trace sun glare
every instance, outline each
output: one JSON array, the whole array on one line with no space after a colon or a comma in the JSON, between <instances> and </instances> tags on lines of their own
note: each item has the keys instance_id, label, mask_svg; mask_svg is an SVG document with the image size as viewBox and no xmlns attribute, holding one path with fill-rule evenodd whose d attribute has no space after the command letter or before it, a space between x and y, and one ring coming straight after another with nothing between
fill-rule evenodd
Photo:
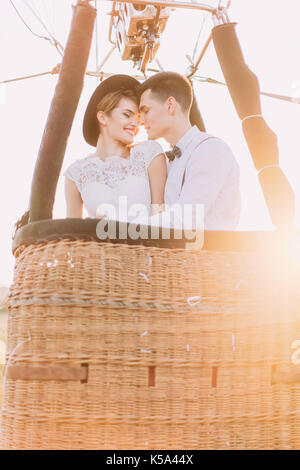
<instances>
[{"instance_id":1,"label":"sun glare","mask_svg":"<svg viewBox=\"0 0 300 470\"><path fill-rule=\"evenodd\" d=\"M5 222L2 226L0 239L1 251L0 282L7 284L11 281L14 260L11 254L11 235L14 223L27 210L33 172L49 109L57 81L57 75L49 73L45 76L0 85L0 125L4 131L0 141L1 163L1 197L4 204L2 215ZM300 15L300 6L297 0L286 1L284 9L279 1L273 2L271 11L268 0L231 1L229 16L231 21L237 22L237 33L247 63L258 77L263 91L299 97L300 73L298 19ZM241 176L242 210L238 230L269 230L273 228L251 158L243 136L240 123L226 87L220 85L203 82L203 78L213 78L223 82L223 76L211 43L197 71L194 87L200 109L208 132L224 139L230 146L240 166ZM2 55L2 80L24 77L52 70L62 60L54 45L31 34L18 17L9 2L0 2L0 39L6 45ZM213 25L210 18L198 12L179 10L173 12L162 36L157 58L151 65L156 69L174 70L185 74L190 70L191 60L196 61ZM296 221L300 226L299 181L300 167L298 130L300 119L300 105L262 97L263 114L269 126L277 134L280 152L280 164L295 191L297 211ZM50 32L64 45L68 35L72 14L71 1L51 0L28 0L28 4L37 8ZM87 100L99 80L87 75L67 147L64 163L64 168L76 159L81 158L92 152L82 138L82 118ZM87 69L93 72L111 50L112 45L108 42L109 13L112 2L99 2L97 52L94 40ZM107 73L138 73L128 61L121 61L117 50L113 50L103 69ZM66 213L63 177L58 182L54 211L54 218L64 218ZM36 33L43 36L43 28L22 2L16 2L26 20ZM147 136L141 128L136 140L143 140ZM159 142L167 149L166 142Z\"/></svg>"}]
</instances>

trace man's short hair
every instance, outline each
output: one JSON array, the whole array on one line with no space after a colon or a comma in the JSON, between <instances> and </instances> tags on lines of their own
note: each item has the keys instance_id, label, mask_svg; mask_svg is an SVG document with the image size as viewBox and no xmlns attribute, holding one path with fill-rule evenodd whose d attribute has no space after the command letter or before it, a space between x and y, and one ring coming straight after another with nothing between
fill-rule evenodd
<instances>
[{"instance_id":1,"label":"man's short hair","mask_svg":"<svg viewBox=\"0 0 300 470\"><path fill-rule=\"evenodd\" d=\"M164 102L172 95L180 105L184 112L188 112L190 109L192 104L193 96L192 86L186 77L174 72L160 72L145 80L138 88L139 97L148 89L152 92L159 101Z\"/></svg>"}]
</instances>

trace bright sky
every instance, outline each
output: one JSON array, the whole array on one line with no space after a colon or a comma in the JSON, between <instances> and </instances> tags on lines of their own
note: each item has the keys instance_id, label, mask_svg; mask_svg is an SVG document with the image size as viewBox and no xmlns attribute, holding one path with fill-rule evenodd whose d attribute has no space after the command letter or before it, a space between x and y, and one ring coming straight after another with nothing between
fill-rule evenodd
<instances>
[{"instance_id":1,"label":"bright sky","mask_svg":"<svg viewBox=\"0 0 300 470\"><path fill-rule=\"evenodd\" d=\"M12 281L14 260L11 251L11 236L14 223L28 208L33 172L46 120L57 81L57 74L0 85L0 147L1 207L2 219L0 235L0 284L8 285ZM300 97L300 32L298 24L300 16L300 0L232 0L229 16L230 20L238 23L237 32L247 63L260 80L261 90ZM241 169L242 211L239 229L262 230L272 228L248 149L242 134L240 123L226 88L222 86L195 82L195 88L199 104L208 132L216 135L227 141L233 150ZM34 36L19 19L9 0L0 0L0 38L1 56L0 81L50 71L61 61L61 57L49 42ZM300 226L300 140L300 105L262 97L263 114L270 127L277 133L280 149L280 164L294 188L297 199L297 222ZM203 18L203 13L189 10L172 11L157 57L165 70L171 70L186 74L189 63L185 55L192 56L194 47ZM72 15L72 0L13 0L28 25L39 35L47 36L46 32L30 11L26 3L36 10L51 33L65 46ZM98 83L96 79L87 76L69 140L64 162L63 170L74 160L85 156L93 150L83 140L81 130L83 113L89 97ZM109 18L106 13L111 9L111 2L98 0L98 42L100 63L112 46L108 41L108 26ZM198 74L224 81L212 44L200 66ZM139 73L127 62L122 62L116 50L101 70L111 73ZM58 185L54 210L54 218L65 218L65 205L63 189L63 176ZM198 53L203 45L212 26L210 15L206 15L207 19L199 42ZM96 71L95 40L90 55L88 71ZM216 0L201 3L217 4Z\"/></svg>"}]
</instances>

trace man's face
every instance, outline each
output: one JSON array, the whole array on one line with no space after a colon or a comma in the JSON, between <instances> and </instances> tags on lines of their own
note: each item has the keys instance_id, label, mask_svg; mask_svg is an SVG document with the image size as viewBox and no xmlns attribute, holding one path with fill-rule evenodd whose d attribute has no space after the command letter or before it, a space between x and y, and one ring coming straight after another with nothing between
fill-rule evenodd
<instances>
[{"instance_id":1,"label":"man's face","mask_svg":"<svg viewBox=\"0 0 300 470\"><path fill-rule=\"evenodd\" d=\"M153 139L153 140L164 137L171 124L170 114L168 110L168 103L160 101L150 89L148 89L141 95L140 104L140 124L144 126L148 136L148 139Z\"/></svg>"}]
</instances>

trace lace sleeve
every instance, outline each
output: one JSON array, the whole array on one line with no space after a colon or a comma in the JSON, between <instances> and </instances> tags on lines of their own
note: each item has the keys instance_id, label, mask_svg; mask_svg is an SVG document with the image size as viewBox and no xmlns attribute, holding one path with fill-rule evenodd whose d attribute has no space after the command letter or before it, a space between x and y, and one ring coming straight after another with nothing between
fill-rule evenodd
<instances>
[{"instance_id":1,"label":"lace sleeve","mask_svg":"<svg viewBox=\"0 0 300 470\"><path fill-rule=\"evenodd\" d=\"M63 176L64 176L76 183L78 186L78 184L80 177L81 169L82 165L81 160L77 160L71 164L65 171L63 174Z\"/></svg>"},{"instance_id":2,"label":"lace sleeve","mask_svg":"<svg viewBox=\"0 0 300 470\"><path fill-rule=\"evenodd\" d=\"M160 154L164 154L164 151L161 145L157 142L153 140L149 140L143 142L135 148L143 152L145 165L147 169L148 168L151 162L156 156Z\"/></svg>"}]
</instances>

